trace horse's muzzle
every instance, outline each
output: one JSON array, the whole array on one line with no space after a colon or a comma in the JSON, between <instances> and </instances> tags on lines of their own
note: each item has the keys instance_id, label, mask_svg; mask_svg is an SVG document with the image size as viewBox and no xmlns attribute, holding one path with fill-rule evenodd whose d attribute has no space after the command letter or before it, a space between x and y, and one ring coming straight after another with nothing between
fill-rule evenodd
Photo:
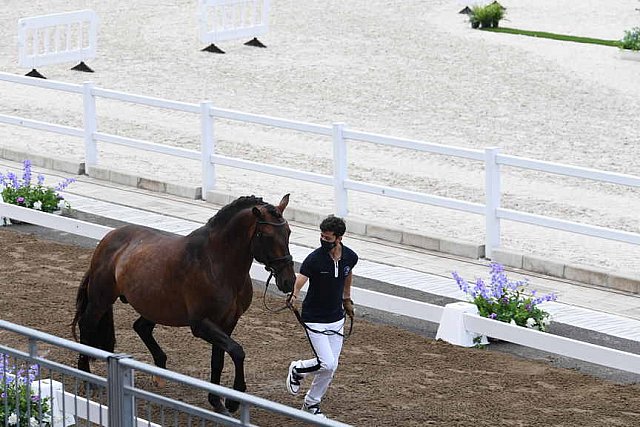
<instances>
[{"instance_id":1,"label":"horse's muzzle","mask_svg":"<svg viewBox=\"0 0 640 427\"><path fill-rule=\"evenodd\" d=\"M279 289L284 293L291 293L293 290L296 277L293 271L293 265L291 265L291 274L281 274L276 277L276 284Z\"/></svg>"},{"instance_id":2,"label":"horse's muzzle","mask_svg":"<svg viewBox=\"0 0 640 427\"><path fill-rule=\"evenodd\" d=\"M267 269L276 277L276 284L280 291L287 293L292 292L296 278L294 268L294 264L291 255L287 255L271 262L268 264Z\"/></svg>"}]
</instances>

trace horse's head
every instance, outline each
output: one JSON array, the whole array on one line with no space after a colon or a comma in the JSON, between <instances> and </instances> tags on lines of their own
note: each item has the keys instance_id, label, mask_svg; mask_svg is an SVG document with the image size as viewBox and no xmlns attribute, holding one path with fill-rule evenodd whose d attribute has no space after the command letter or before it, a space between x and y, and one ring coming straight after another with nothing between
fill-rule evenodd
<instances>
[{"instance_id":1,"label":"horse's head","mask_svg":"<svg viewBox=\"0 0 640 427\"><path fill-rule=\"evenodd\" d=\"M283 292L288 293L292 291L295 280L295 275L292 257L289 251L289 238L291 231L287 222L282 215L289 201L289 193L282 198L277 208L271 205L262 205L253 207L252 211L257 218L255 230L251 243L253 257L259 262L265 265L266 269L275 276L278 288Z\"/></svg>"}]
</instances>

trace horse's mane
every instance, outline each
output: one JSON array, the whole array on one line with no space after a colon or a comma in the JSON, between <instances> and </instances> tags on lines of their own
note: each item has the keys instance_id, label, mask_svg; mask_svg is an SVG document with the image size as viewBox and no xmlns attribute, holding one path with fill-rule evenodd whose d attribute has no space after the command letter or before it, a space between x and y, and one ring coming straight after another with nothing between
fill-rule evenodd
<instances>
[{"instance_id":1,"label":"horse's mane","mask_svg":"<svg viewBox=\"0 0 640 427\"><path fill-rule=\"evenodd\" d=\"M212 228L224 226L226 224L237 214L244 209L258 205L265 206L268 212L276 218L281 218L282 216L274 206L264 202L262 198L253 195L249 196L242 196L233 201L222 208L207 222L207 226Z\"/></svg>"}]
</instances>

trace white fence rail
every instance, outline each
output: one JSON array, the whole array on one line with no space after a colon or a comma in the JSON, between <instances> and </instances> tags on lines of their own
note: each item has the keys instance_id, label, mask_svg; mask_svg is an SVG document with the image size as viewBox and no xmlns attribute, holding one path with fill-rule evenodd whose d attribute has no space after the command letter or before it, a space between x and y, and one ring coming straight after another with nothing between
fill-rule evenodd
<instances>
[{"instance_id":1,"label":"white fence rail","mask_svg":"<svg viewBox=\"0 0 640 427\"><path fill-rule=\"evenodd\" d=\"M640 375L640 355L583 342L481 317L477 315L464 314L463 318L465 331L497 338L532 348ZM444 308L440 306L355 287L351 290L353 297L360 306L434 323L440 323L443 316ZM31 222L47 227L65 231L79 235L98 239L112 229L106 227L15 206L0 202L0 216L10 216L19 220ZM266 282L268 274L261 265L253 263L250 274L252 278Z\"/></svg>"},{"instance_id":2,"label":"white fence rail","mask_svg":"<svg viewBox=\"0 0 640 427\"><path fill-rule=\"evenodd\" d=\"M500 339L543 351L568 357L579 360L633 373L640 374L640 355L626 352L547 333L481 317L477 315L463 314L464 324L467 331Z\"/></svg>"},{"instance_id":3,"label":"white fence rail","mask_svg":"<svg viewBox=\"0 0 640 427\"><path fill-rule=\"evenodd\" d=\"M334 187L334 212L341 216L348 216L348 191L355 191L467 212L485 217L485 256L491 258L493 249L500 247L500 220L516 221L640 246L640 234L559 219L501 207L501 165L632 187L640 187L640 177L501 154L499 149L492 147L480 150L455 147L350 130L342 123L335 123L330 126L303 122L216 108L209 102L195 104L148 97L97 88L90 83L76 85L29 78L0 73L0 81L83 94L84 128L75 128L0 114L0 123L13 125L84 138L86 164L89 168L98 164L97 142L116 144L201 161L203 198L216 187L216 165L224 165ZM410 150L457 157L483 163L485 171L485 203L483 204L353 180L349 178L346 144L352 140L384 145ZM263 125L326 136L333 144L333 175L319 174L224 156L216 153L214 122L217 118ZM96 98L103 98L200 115L201 150L190 150L99 132L97 128Z\"/></svg>"},{"instance_id":4,"label":"white fence rail","mask_svg":"<svg viewBox=\"0 0 640 427\"><path fill-rule=\"evenodd\" d=\"M103 238L112 228L82 221L57 215L49 214L39 211L3 202L0 195L0 226L3 218L13 218L17 220L49 228L99 240Z\"/></svg>"},{"instance_id":5,"label":"white fence rail","mask_svg":"<svg viewBox=\"0 0 640 427\"><path fill-rule=\"evenodd\" d=\"M98 18L94 11L89 10L78 11L22 18L18 22L19 66L34 69L44 65L48 65L74 61L84 61L88 59L95 58L97 46L97 30Z\"/></svg>"}]
</instances>

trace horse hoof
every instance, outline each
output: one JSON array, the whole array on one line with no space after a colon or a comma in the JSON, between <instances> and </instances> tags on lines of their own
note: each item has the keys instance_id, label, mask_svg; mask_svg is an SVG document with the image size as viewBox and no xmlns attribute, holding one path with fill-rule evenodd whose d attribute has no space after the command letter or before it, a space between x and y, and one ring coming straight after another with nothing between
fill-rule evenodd
<instances>
[{"instance_id":1,"label":"horse hoof","mask_svg":"<svg viewBox=\"0 0 640 427\"><path fill-rule=\"evenodd\" d=\"M214 412L218 413L225 416L231 417L231 413L229 412L225 406L220 403L219 407L214 407Z\"/></svg>"},{"instance_id":2,"label":"horse hoof","mask_svg":"<svg viewBox=\"0 0 640 427\"><path fill-rule=\"evenodd\" d=\"M230 400L225 400L225 405L228 410L232 413L238 410L240 404L238 401Z\"/></svg>"},{"instance_id":3,"label":"horse hoof","mask_svg":"<svg viewBox=\"0 0 640 427\"><path fill-rule=\"evenodd\" d=\"M223 404L218 396L211 395L210 394L208 399L210 404L212 405L214 412L227 416L231 416L231 414Z\"/></svg>"},{"instance_id":4,"label":"horse hoof","mask_svg":"<svg viewBox=\"0 0 640 427\"><path fill-rule=\"evenodd\" d=\"M151 379L152 379L152 382L155 387L161 388L165 387L166 383L166 381L164 378L153 375Z\"/></svg>"}]
</instances>

